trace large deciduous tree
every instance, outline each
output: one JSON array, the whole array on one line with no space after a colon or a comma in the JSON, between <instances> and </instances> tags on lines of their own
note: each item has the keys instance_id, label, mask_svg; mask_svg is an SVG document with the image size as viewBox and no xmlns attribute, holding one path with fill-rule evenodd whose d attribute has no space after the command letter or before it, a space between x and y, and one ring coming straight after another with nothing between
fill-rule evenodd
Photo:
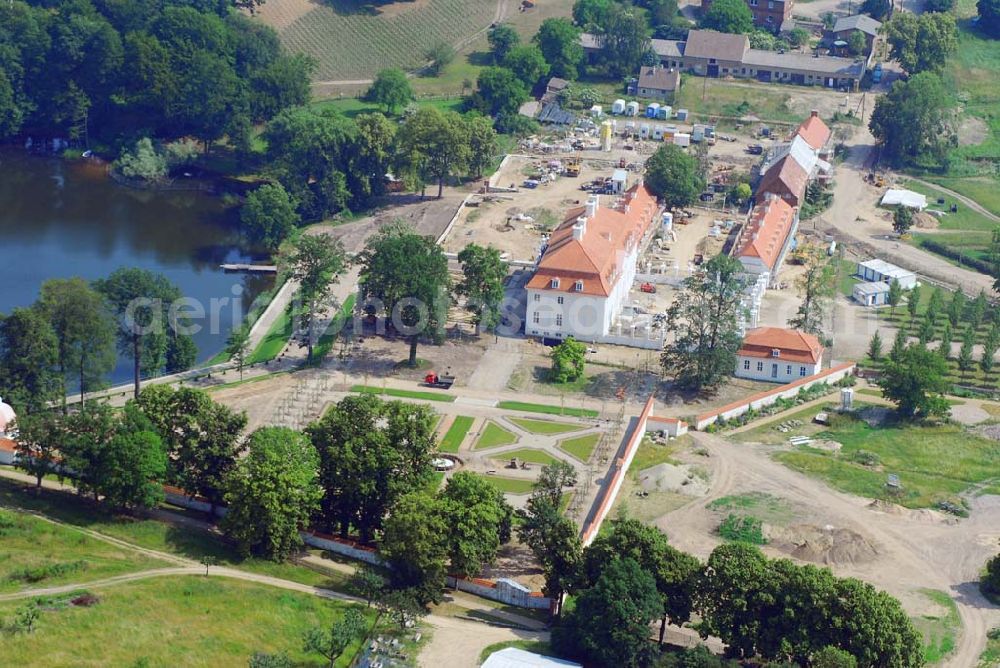
<instances>
[{"instance_id":1,"label":"large deciduous tree","mask_svg":"<svg viewBox=\"0 0 1000 668\"><path fill-rule=\"evenodd\" d=\"M879 382L885 397L897 405L897 409L900 415L905 418L942 416L948 414L949 406L942 394L949 388L946 379L947 365L944 359L936 353L918 345L910 345L901 351L896 358L891 357L884 363L882 375Z\"/></svg>"},{"instance_id":2,"label":"large deciduous tree","mask_svg":"<svg viewBox=\"0 0 1000 668\"><path fill-rule=\"evenodd\" d=\"M371 304L377 303L392 320L397 330L409 337L410 347L408 364L412 367L417 366L417 350L421 335L430 335L438 340L442 337L450 300L449 294L450 280L447 261L441 249L432 237L418 235L403 224L393 224L386 227L370 239L357 260L362 266L360 288L362 298Z\"/></svg>"},{"instance_id":3,"label":"large deciduous tree","mask_svg":"<svg viewBox=\"0 0 1000 668\"><path fill-rule=\"evenodd\" d=\"M280 561L302 545L300 530L306 526L322 495L322 490L318 482L318 458L315 450L305 435L284 427L265 427L253 432L248 441L248 451L227 477L225 498L229 509L221 524L223 531L235 542L242 554L253 554Z\"/></svg>"},{"instance_id":4,"label":"large deciduous tree","mask_svg":"<svg viewBox=\"0 0 1000 668\"><path fill-rule=\"evenodd\" d=\"M512 48L520 43L520 37L515 28L508 24L504 23L500 23L489 30L487 37L493 57L494 63L498 65L502 63L506 55Z\"/></svg>"},{"instance_id":5,"label":"large deciduous tree","mask_svg":"<svg viewBox=\"0 0 1000 668\"><path fill-rule=\"evenodd\" d=\"M529 91L538 83L540 79L548 74L550 68L540 48L534 44L521 44L510 49L502 62L503 67L511 70L525 86Z\"/></svg>"},{"instance_id":6,"label":"large deciduous tree","mask_svg":"<svg viewBox=\"0 0 1000 668\"><path fill-rule=\"evenodd\" d=\"M520 106L529 99L529 93L524 85L513 72L503 67L489 67L483 69L477 77L476 91L471 98L471 105L484 114L495 117L516 114Z\"/></svg>"},{"instance_id":7,"label":"large deciduous tree","mask_svg":"<svg viewBox=\"0 0 1000 668\"><path fill-rule=\"evenodd\" d=\"M903 68L911 75L926 71L940 72L944 67L947 58L956 51L958 44L958 33L954 16L947 13L930 12L919 15L907 12L897 12L883 27L892 58L899 61Z\"/></svg>"},{"instance_id":8,"label":"large deciduous tree","mask_svg":"<svg viewBox=\"0 0 1000 668\"><path fill-rule=\"evenodd\" d=\"M573 25L572 21L566 18L559 17L546 19L542 23L533 39L538 45L551 68L551 75L574 81L578 75L578 68L584 60L584 53L580 40L580 29Z\"/></svg>"},{"instance_id":9,"label":"large deciduous tree","mask_svg":"<svg viewBox=\"0 0 1000 668\"><path fill-rule=\"evenodd\" d=\"M36 479L36 490L41 491L43 476L56 471L60 459L59 447L63 440L65 425L65 417L56 413L47 411L17 416L15 426L19 435L14 444L17 454L14 465Z\"/></svg>"},{"instance_id":10,"label":"large deciduous tree","mask_svg":"<svg viewBox=\"0 0 1000 668\"><path fill-rule=\"evenodd\" d=\"M705 188L705 180L700 172L697 158L684 152L681 148L672 144L659 147L646 163L645 182L652 192L664 200L669 207L682 207L691 204Z\"/></svg>"},{"instance_id":11,"label":"large deciduous tree","mask_svg":"<svg viewBox=\"0 0 1000 668\"><path fill-rule=\"evenodd\" d=\"M1000 38L1000 0L978 0L977 5L977 9L979 17L979 25L986 34L994 38Z\"/></svg>"},{"instance_id":12,"label":"large deciduous tree","mask_svg":"<svg viewBox=\"0 0 1000 668\"><path fill-rule=\"evenodd\" d=\"M321 627L313 627L304 634L303 645L304 651L319 654L329 661L329 668L335 668L337 661L352 643L362 638L367 628L366 621L362 612L356 608L349 608L338 621L334 621L328 630Z\"/></svg>"},{"instance_id":13,"label":"large deciduous tree","mask_svg":"<svg viewBox=\"0 0 1000 668\"><path fill-rule=\"evenodd\" d=\"M440 495L441 509L448 527L447 532L443 538L447 543L451 573L466 576L478 576L485 566L494 564L501 545L509 541L511 534L513 511L501 492L489 481L471 472L459 472L450 478Z\"/></svg>"},{"instance_id":14,"label":"large deciduous tree","mask_svg":"<svg viewBox=\"0 0 1000 668\"><path fill-rule=\"evenodd\" d=\"M890 92L877 100L869 125L871 132L882 148L884 157L894 164L919 164L941 165L945 163L948 149L955 143L950 111L950 103L940 77L931 72L922 72L905 81L895 81Z\"/></svg>"},{"instance_id":15,"label":"large deciduous tree","mask_svg":"<svg viewBox=\"0 0 1000 668\"><path fill-rule=\"evenodd\" d=\"M651 51L650 32L640 10L630 5L613 3L610 8L598 34L598 41L601 51L601 58L610 75L617 77L633 76L641 64L647 60Z\"/></svg>"},{"instance_id":16,"label":"large deciduous tree","mask_svg":"<svg viewBox=\"0 0 1000 668\"><path fill-rule=\"evenodd\" d=\"M470 175L476 178L480 178L488 167L492 165L500 150L498 145L497 134L489 118L471 112L465 118L469 137L469 146L468 167Z\"/></svg>"},{"instance_id":17,"label":"large deciduous tree","mask_svg":"<svg viewBox=\"0 0 1000 668\"><path fill-rule=\"evenodd\" d=\"M583 376L585 369L587 346L570 336L557 346L553 348L550 355L552 363L550 374L550 379L557 383L564 383L576 381Z\"/></svg>"},{"instance_id":18,"label":"large deciduous tree","mask_svg":"<svg viewBox=\"0 0 1000 668\"><path fill-rule=\"evenodd\" d=\"M484 247L474 244L468 244L458 255L458 261L462 264L463 279L455 287L456 293L466 298L466 308L470 311L478 336L483 327L488 331L495 330L501 319L501 306L504 296L504 280L507 276L508 266L501 258L500 251L492 246Z\"/></svg>"},{"instance_id":19,"label":"large deciduous tree","mask_svg":"<svg viewBox=\"0 0 1000 668\"><path fill-rule=\"evenodd\" d=\"M44 409L47 403L57 398L62 385L57 366L59 359L59 342L50 322L40 310L35 308L15 308L8 316L0 316L0 394L17 407L20 412L29 413Z\"/></svg>"},{"instance_id":20,"label":"large deciduous tree","mask_svg":"<svg viewBox=\"0 0 1000 668\"><path fill-rule=\"evenodd\" d=\"M413 100L414 96L412 88L406 75L401 69L391 68L380 71L366 94L367 100L383 106L387 113L394 114L399 108L404 106Z\"/></svg>"},{"instance_id":21,"label":"large deciduous tree","mask_svg":"<svg viewBox=\"0 0 1000 668\"><path fill-rule=\"evenodd\" d=\"M685 279L683 290L668 311L668 325L675 339L668 344L661 358L662 368L683 386L699 391L714 391L735 369L736 353L741 343L740 324L744 314L743 298L746 284L740 263L733 258L720 254L706 263L704 269Z\"/></svg>"},{"instance_id":22,"label":"large deciduous tree","mask_svg":"<svg viewBox=\"0 0 1000 668\"><path fill-rule=\"evenodd\" d=\"M753 31L753 16L747 4L741 0L714 0L709 8L701 18L700 27L704 29L715 30L726 33L748 34Z\"/></svg>"},{"instance_id":23,"label":"large deciduous tree","mask_svg":"<svg viewBox=\"0 0 1000 668\"><path fill-rule=\"evenodd\" d=\"M469 130L463 118L455 112L443 112L433 107L426 107L419 110L407 119L397 132L397 139L403 153L409 160L413 160L421 173L437 182L439 199L443 194L443 185L450 175L459 173L467 167L469 158Z\"/></svg>"},{"instance_id":24,"label":"large deciduous tree","mask_svg":"<svg viewBox=\"0 0 1000 668\"><path fill-rule=\"evenodd\" d=\"M829 311L831 302L836 292L836 269L832 257L821 247L815 244L804 247L801 254L805 270L797 280L797 286L802 297L802 302L796 314L789 321L789 326L821 337L825 332L824 321Z\"/></svg>"},{"instance_id":25,"label":"large deciduous tree","mask_svg":"<svg viewBox=\"0 0 1000 668\"><path fill-rule=\"evenodd\" d=\"M420 604L439 601L445 582L448 547L446 539L448 528L439 499L422 492L414 492L401 498L386 521L380 545L380 551L391 567L389 575L393 588L409 590Z\"/></svg>"},{"instance_id":26,"label":"large deciduous tree","mask_svg":"<svg viewBox=\"0 0 1000 668\"><path fill-rule=\"evenodd\" d=\"M272 250L276 248L295 230L301 219L296 203L280 183L265 184L250 192L240 210L240 220L244 231L250 239Z\"/></svg>"},{"instance_id":27,"label":"large deciduous tree","mask_svg":"<svg viewBox=\"0 0 1000 668\"><path fill-rule=\"evenodd\" d=\"M340 241L327 234L303 234L295 239L278 258L278 267L299 284L298 295L299 304L297 329L306 336L308 356L311 361L314 348L321 335L321 317L323 313L335 309L337 305L331 299L333 284L346 270L347 264L346 254Z\"/></svg>"}]
</instances>

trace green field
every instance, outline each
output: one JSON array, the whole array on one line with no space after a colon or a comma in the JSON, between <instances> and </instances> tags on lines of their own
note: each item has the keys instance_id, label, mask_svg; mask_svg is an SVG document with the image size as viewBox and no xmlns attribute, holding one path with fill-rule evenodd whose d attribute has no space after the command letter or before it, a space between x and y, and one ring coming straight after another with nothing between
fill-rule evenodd
<instances>
[{"instance_id":1,"label":"green field","mask_svg":"<svg viewBox=\"0 0 1000 668\"><path fill-rule=\"evenodd\" d=\"M811 408L781 419L786 421L796 418L803 421L803 427L787 433L774 431L775 420L736 436L739 441L785 442L793 435L808 435L837 442L843 446L839 454L803 446L789 452L779 452L774 456L781 462L795 469L822 479L842 491L865 497L885 499L913 508L932 507L936 502L955 499L975 484L983 484L983 493L1000 493L1000 443L971 434L956 424L929 425L889 423L877 428L851 416L836 416L828 429L808 423L820 408ZM899 475L903 488L899 493L890 493L886 486L886 476L891 473ZM875 456L878 464L866 466L858 458L869 453Z\"/></svg>"},{"instance_id":2,"label":"green field","mask_svg":"<svg viewBox=\"0 0 1000 668\"><path fill-rule=\"evenodd\" d=\"M363 114L376 112L385 114L386 109L381 106L353 97L345 97L315 101L312 106L318 109L333 109L350 118ZM442 99L422 99L417 101L417 107L433 107L445 111L461 111L464 104L464 99L459 97Z\"/></svg>"},{"instance_id":3,"label":"green field","mask_svg":"<svg viewBox=\"0 0 1000 668\"><path fill-rule=\"evenodd\" d=\"M472 449L484 449L513 444L519 440L516 434L504 428L492 421L488 421L474 445Z\"/></svg>"},{"instance_id":4,"label":"green field","mask_svg":"<svg viewBox=\"0 0 1000 668\"><path fill-rule=\"evenodd\" d=\"M265 336L247 359L247 365L270 361L278 357L293 334L293 319L290 309L286 308L282 311L269 328Z\"/></svg>"},{"instance_id":5,"label":"green field","mask_svg":"<svg viewBox=\"0 0 1000 668\"><path fill-rule=\"evenodd\" d=\"M463 416L456 416L453 422L439 444L438 451L446 453L454 453L458 452L466 436L474 421L473 417Z\"/></svg>"},{"instance_id":6,"label":"green field","mask_svg":"<svg viewBox=\"0 0 1000 668\"><path fill-rule=\"evenodd\" d=\"M928 209L943 210L946 214L937 218L940 222L939 229L944 230L974 231L985 233L985 241L989 242L989 235L996 226L994 222L958 201L954 197L935 188L912 180L908 180L901 183L901 187L918 192L928 197ZM952 204L958 204L958 211L954 213L949 212ZM938 198L943 198L946 202L942 204L937 203Z\"/></svg>"},{"instance_id":7,"label":"green field","mask_svg":"<svg viewBox=\"0 0 1000 668\"><path fill-rule=\"evenodd\" d=\"M923 649L925 664L932 666L939 663L953 651L955 647L957 635L961 628L961 623L958 611L954 601L946 592L929 589L921 589L921 593L943 609L944 614L937 616L923 616L911 618L914 626L923 636Z\"/></svg>"},{"instance_id":8,"label":"green field","mask_svg":"<svg viewBox=\"0 0 1000 668\"><path fill-rule=\"evenodd\" d=\"M752 82L741 82L738 86L722 80L682 76L682 85L674 101L674 108L688 108L701 117L709 115L720 115L738 118L751 114L764 121L774 121L798 124L802 119L803 114L792 109L789 104L792 100L792 90L772 84L756 84Z\"/></svg>"},{"instance_id":9,"label":"green field","mask_svg":"<svg viewBox=\"0 0 1000 668\"><path fill-rule=\"evenodd\" d=\"M163 567L168 563L93 538L76 529L62 526L22 512L0 509L0 593L80 582L87 582L131 572Z\"/></svg>"},{"instance_id":10,"label":"green field","mask_svg":"<svg viewBox=\"0 0 1000 668\"><path fill-rule=\"evenodd\" d=\"M417 68L423 65L425 52L436 43L445 42L453 45L488 27L495 17L496 3L491 0L429 0L425 2L402 2L375 4L360 0L346 0L333 3L311 3L304 0L270 0L259 12L262 19L277 28L282 41L291 51L307 53L318 62L314 77L320 81L371 78L380 70L390 67Z\"/></svg>"},{"instance_id":11,"label":"green field","mask_svg":"<svg viewBox=\"0 0 1000 668\"><path fill-rule=\"evenodd\" d=\"M496 475L487 475L481 476L501 491L505 493L516 494L527 494L531 492L535 481L523 479L519 479Z\"/></svg>"},{"instance_id":12,"label":"green field","mask_svg":"<svg viewBox=\"0 0 1000 668\"><path fill-rule=\"evenodd\" d=\"M599 411L589 409L557 406L545 404L541 404L513 401L500 401L497 406L502 409L557 415L565 415L579 417L598 417Z\"/></svg>"},{"instance_id":13,"label":"green field","mask_svg":"<svg viewBox=\"0 0 1000 668\"><path fill-rule=\"evenodd\" d=\"M542 450L531 448L523 448L512 451L505 452L498 456L505 460L515 458L521 461L542 465L547 465L555 463L559 460Z\"/></svg>"},{"instance_id":14,"label":"green field","mask_svg":"<svg viewBox=\"0 0 1000 668\"><path fill-rule=\"evenodd\" d=\"M717 499L708 505L708 509L722 513L736 512L738 514L751 515L771 524L781 524L786 523L793 518L793 513L786 500L766 493L756 492L725 496Z\"/></svg>"},{"instance_id":15,"label":"green field","mask_svg":"<svg viewBox=\"0 0 1000 668\"><path fill-rule=\"evenodd\" d=\"M253 651L286 652L300 666L323 666L319 656L302 653L302 634L312 626L328 627L350 605L305 594L241 581L195 576L174 576L129 583L93 591L99 602L89 607L71 605L68 597L46 600L34 634L7 635L3 640L3 661L4 665L67 666L245 666ZM335 665L347 667L361 643L356 641ZM0 603L0 618L10 618L20 602ZM370 623L375 611L364 611Z\"/></svg>"},{"instance_id":16,"label":"green field","mask_svg":"<svg viewBox=\"0 0 1000 668\"><path fill-rule=\"evenodd\" d=\"M582 430L587 427L582 425L569 423L545 420L526 418L518 418L512 417L508 420L517 425L526 431L535 434L547 435L558 434Z\"/></svg>"},{"instance_id":17,"label":"green field","mask_svg":"<svg viewBox=\"0 0 1000 668\"><path fill-rule=\"evenodd\" d=\"M601 433L593 433L560 441L558 447L565 452L580 461L585 462L589 461L601 438Z\"/></svg>"},{"instance_id":18,"label":"green field","mask_svg":"<svg viewBox=\"0 0 1000 668\"><path fill-rule=\"evenodd\" d=\"M455 396L434 392L409 390L390 388L383 388L375 386L355 385L351 387L351 392L386 395L393 397L423 400L441 402L455 402Z\"/></svg>"}]
</instances>

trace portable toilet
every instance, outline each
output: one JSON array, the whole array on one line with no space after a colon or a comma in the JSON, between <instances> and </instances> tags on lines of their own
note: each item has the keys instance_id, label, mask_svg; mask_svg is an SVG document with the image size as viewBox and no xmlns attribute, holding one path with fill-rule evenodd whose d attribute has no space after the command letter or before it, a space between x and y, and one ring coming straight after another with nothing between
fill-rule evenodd
<instances>
[{"instance_id":1,"label":"portable toilet","mask_svg":"<svg viewBox=\"0 0 1000 668\"><path fill-rule=\"evenodd\" d=\"M617 194L623 193L627 189L628 177L628 172L624 169L617 169L613 171L612 180L612 191Z\"/></svg>"},{"instance_id":2,"label":"portable toilet","mask_svg":"<svg viewBox=\"0 0 1000 668\"><path fill-rule=\"evenodd\" d=\"M640 137L644 138L648 138L650 134L651 129L650 124L643 123L640 127Z\"/></svg>"},{"instance_id":3,"label":"portable toilet","mask_svg":"<svg viewBox=\"0 0 1000 668\"><path fill-rule=\"evenodd\" d=\"M691 135L691 140L697 143L703 141L705 137L705 125L694 124Z\"/></svg>"},{"instance_id":4,"label":"portable toilet","mask_svg":"<svg viewBox=\"0 0 1000 668\"><path fill-rule=\"evenodd\" d=\"M626 104L624 99L618 99L613 102L612 108L612 114L616 115L620 115L625 113L625 108Z\"/></svg>"},{"instance_id":5,"label":"portable toilet","mask_svg":"<svg viewBox=\"0 0 1000 668\"><path fill-rule=\"evenodd\" d=\"M668 232L672 230L673 224L673 212L664 212L662 215L662 228L664 232Z\"/></svg>"},{"instance_id":6,"label":"portable toilet","mask_svg":"<svg viewBox=\"0 0 1000 668\"><path fill-rule=\"evenodd\" d=\"M672 107L669 105L662 105L660 109L661 114L661 118L666 119L672 119Z\"/></svg>"},{"instance_id":7,"label":"portable toilet","mask_svg":"<svg viewBox=\"0 0 1000 668\"><path fill-rule=\"evenodd\" d=\"M663 126L659 125L654 125L652 132L652 139L659 141L663 140L664 136L664 130Z\"/></svg>"},{"instance_id":8,"label":"portable toilet","mask_svg":"<svg viewBox=\"0 0 1000 668\"><path fill-rule=\"evenodd\" d=\"M682 147L686 147L690 146L691 142L691 135L688 133L676 133L673 138L673 143L678 146Z\"/></svg>"},{"instance_id":9,"label":"portable toilet","mask_svg":"<svg viewBox=\"0 0 1000 668\"><path fill-rule=\"evenodd\" d=\"M598 118L603 115L603 107L600 105L592 105L590 112L592 117Z\"/></svg>"},{"instance_id":10,"label":"portable toilet","mask_svg":"<svg viewBox=\"0 0 1000 668\"><path fill-rule=\"evenodd\" d=\"M636 101L629 101L626 106L625 115L630 116L637 116L639 112L639 103Z\"/></svg>"},{"instance_id":11,"label":"portable toilet","mask_svg":"<svg viewBox=\"0 0 1000 668\"><path fill-rule=\"evenodd\" d=\"M625 136L633 136L636 132L636 123L633 121L627 121L625 124L625 128L623 134Z\"/></svg>"},{"instance_id":12,"label":"portable toilet","mask_svg":"<svg viewBox=\"0 0 1000 668\"><path fill-rule=\"evenodd\" d=\"M688 117L689 113L687 109L677 109L677 119L681 121L686 121Z\"/></svg>"},{"instance_id":13,"label":"portable toilet","mask_svg":"<svg viewBox=\"0 0 1000 668\"><path fill-rule=\"evenodd\" d=\"M664 128L664 141L672 141L678 130L677 126L669 125Z\"/></svg>"},{"instance_id":14,"label":"portable toilet","mask_svg":"<svg viewBox=\"0 0 1000 668\"><path fill-rule=\"evenodd\" d=\"M704 129L704 134L706 138L715 138L715 130L714 126L706 125Z\"/></svg>"},{"instance_id":15,"label":"portable toilet","mask_svg":"<svg viewBox=\"0 0 1000 668\"><path fill-rule=\"evenodd\" d=\"M659 103L652 103L647 106L645 114L647 118L656 118L656 116L660 107Z\"/></svg>"}]
</instances>

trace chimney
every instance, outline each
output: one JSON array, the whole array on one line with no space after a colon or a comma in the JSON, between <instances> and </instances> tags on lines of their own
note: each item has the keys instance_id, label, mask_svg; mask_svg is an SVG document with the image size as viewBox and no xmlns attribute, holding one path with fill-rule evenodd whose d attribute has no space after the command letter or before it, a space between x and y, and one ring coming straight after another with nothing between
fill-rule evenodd
<instances>
[{"instance_id":1,"label":"chimney","mask_svg":"<svg viewBox=\"0 0 1000 668\"><path fill-rule=\"evenodd\" d=\"M572 228L573 238L576 240L582 240L586 231L586 225L587 219L584 217L580 217L577 221Z\"/></svg>"},{"instance_id":2,"label":"chimney","mask_svg":"<svg viewBox=\"0 0 1000 668\"><path fill-rule=\"evenodd\" d=\"M586 216L589 218L595 216L599 205L599 196L595 195L591 195L588 199L586 205Z\"/></svg>"},{"instance_id":3,"label":"chimney","mask_svg":"<svg viewBox=\"0 0 1000 668\"><path fill-rule=\"evenodd\" d=\"M812 110L811 111L811 117L818 117L818 110L814 109Z\"/></svg>"},{"instance_id":4,"label":"chimney","mask_svg":"<svg viewBox=\"0 0 1000 668\"><path fill-rule=\"evenodd\" d=\"M602 235L606 240L610 242L612 240L612 236L610 232L606 232L602 233Z\"/></svg>"}]
</instances>

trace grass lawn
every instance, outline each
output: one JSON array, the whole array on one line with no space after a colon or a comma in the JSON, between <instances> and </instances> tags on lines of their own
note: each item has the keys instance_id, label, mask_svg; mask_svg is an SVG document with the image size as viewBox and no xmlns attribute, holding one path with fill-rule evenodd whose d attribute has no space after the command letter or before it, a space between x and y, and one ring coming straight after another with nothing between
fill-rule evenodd
<instances>
[{"instance_id":1,"label":"grass lawn","mask_svg":"<svg viewBox=\"0 0 1000 668\"><path fill-rule=\"evenodd\" d=\"M443 437L438 446L438 451L446 453L454 453L458 452L466 436L474 421L473 417L465 416L457 416Z\"/></svg>"},{"instance_id":2,"label":"grass lawn","mask_svg":"<svg viewBox=\"0 0 1000 668\"><path fill-rule=\"evenodd\" d=\"M513 444L519 440L517 435L492 421L488 421L486 425L473 447L473 449L484 449Z\"/></svg>"},{"instance_id":3,"label":"grass lawn","mask_svg":"<svg viewBox=\"0 0 1000 668\"><path fill-rule=\"evenodd\" d=\"M786 500L766 493L756 492L725 496L714 501L708 505L708 509L722 513L733 513L753 516L773 524L783 524L793 519L794 515Z\"/></svg>"},{"instance_id":4,"label":"grass lawn","mask_svg":"<svg viewBox=\"0 0 1000 668\"><path fill-rule=\"evenodd\" d=\"M843 445L839 454L802 446L792 451L775 454L777 459L790 467L823 479L836 488L864 497L888 499L911 508L929 507L942 500L953 500L972 485L987 482L985 493L1000 493L1000 443L976 436L953 424L926 425L889 423L876 428L851 416L835 416L830 428L808 424L819 408L811 408L783 419L797 418L806 423L802 428L783 434L773 430L774 421L738 436L740 440L766 440L757 436L769 436L772 442L785 442L793 435L804 434L835 441ZM899 475L904 489L899 494L890 494L886 488L886 476L891 473ZM856 461L861 450L875 454L879 464L866 466Z\"/></svg>"},{"instance_id":5,"label":"grass lawn","mask_svg":"<svg viewBox=\"0 0 1000 668\"><path fill-rule=\"evenodd\" d=\"M722 80L708 79L693 77L684 77L685 81L673 103L674 108L687 108L693 110L698 116L717 115L739 117L752 114L765 121L776 121L796 124L801 121L801 115L793 111L789 105L792 95L790 91L778 85L740 81L740 85L734 85Z\"/></svg>"},{"instance_id":6,"label":"grass lawn","mask_svg":"<svg viewBox=\"0 0 1000 668\"><path fill-rule=\"evenodd\" d=\"M195 576L178 576L128 583L94 591L100 602L90 607L72 606L65 598L44 605L34 633L8 636L3 641L4 665L67 666L71 665L212 667L217 666L244 666L255 651L286 652L300 666L325 666L318 655L309 656L302 652L302 634L314 625L328 628L350 605L248 582ZM336 665L347 666L361 643L356 640ZM20 602L0 603L0 617L10 617ZM365 611L369 624L374 617L374 611Z\"/></svg>"},{"instance_id":7,"label":"grass lawn","mask_svg":"<svg viewBox=\"0 0 1000 668\"><path fill-rule=\"evenodd\" d=\"M455 402L455 396L427 391L417 391L389 388L383 388L375 386L355 385L351 387L351 391L358 393L381 394L393 397L415 399L442 402Z\"/></svg>"},{"instance_id":8,"label":"grass lawn","mask_svg":"<svg viewBox=\"0 0 1000 668\"><path fill-rule=\"evenodd\" d=\"M945 610L942 616L923 616L911 618L914 626L923 636L923 651L924 659L927 665L934 665L939 663L955 649L956 637L961 628L961 623L957 608L953 600L946 592L924 588L921 593Z\"/></svg>"},{"instance_id":9,"label":"grass lawn","mask_svg":"<svg viewBox=\"0 0 1000 668\"><path fill-rule=\"evenodd\" d=\"M0 508L0 593L72 583L92 581L125 573L167 566L166 562L100 541L76 530L55 524L22 512Z\"/></svg>"},{"instance_id":10,"label":"grass lawn","mask_svg":"<svg viewBox=\"0 0 1000 668\"><path fill-rule=\"evenodd\" d=\"M588 462L601 439L601 433L593 433L560 441L558 447L565 452L582 462Z\"/></svg>"},{"instance_id":11,"label":"grass lawn","mask_svg":"<svg viewBox=\"0 0 1000 668\"><path fill-rule=\"evenodd\" d=\"M854 276L857 270L857 263L849 260L840 259L838 269L838 291L848 298L852 297L854 287L859 280Z\"/></svg>"},{"instance_id":12,"label":"grass lawn","mask_svg":"<svg viewBox=\"0 0 1000 668\"><path fill-rule=\"evenodd\" d=\"M1000 627L991 629L988 633L988 642L980 657L979 662L976 668L994 668L1000 664Z\"/></svg>"},{"instance_id":13,"label":"grass lawn","mask_svg":"<svg viewBox=\"0 0 1000 668\"><path fill-rule=\"evenodd\" d=\"M506 460L512 458L516 458L521 461L542 465L546 465L555 463L559 460L545 451L531 448L524 448L502 453L502 457Z\"/></svg>"},{"instance_id":14,"label":"grass lawn","mask_svg":"<svg viewBox=\"0 0 1000 668\"><path fill-rule=\"evenodd\" d=\"M500 401L497 406L502 409L557 415L566 415L578 417L598 417L599 411L581 408L565 407L543 404L513 401Z\"/></svg>"},{"instance_id":15,"label":"grass lawn","mask_svg":"<svg viewBox=\"0 0 1000 668\"><path fill-rule=\"evenodd\" d=\"M486 474L481 476L502 492L513 494L529 494L533 489L534 481L525 479L512 478L503 476Z\"/></svg>"},{"instance_id":16,"label":"grass lawn","mask_svg":"<svg viewBox=\"0 0 1000 668\"><path fill-rule=\"evenodd\" d=\"M932 187L910 180L902 183L901 187L915 191L925 195L928 200L928 209L941 210L946 211L945 215L938 217L940 222L939 229L946 230L979 231L985 233L976 237L982 237L988 244L990 235L996 224L981 214L959 202L952 196ZM949 212L952 204L958 204L958 211L954 213ZM938 198L944 198L945 204L938 204Z\"/></svg>"},{"instance_id":17,"label":"grass lawn","mask_svg":"<svg viewBox=\"0 0 1000 668\"><path fill-rule=\"evenodd\" d=\"M583 425L538 419L509 417L509 420L523 429L531 433L544 435L559 434L581 430L587 427Z\"/></svg>"},{"instance_id":18,"label":"grass lawn","mask_svg":"<svg viewBox=\"0 0 1000 668\"><path fill-rule=\"evenodd\" d=\"M275 359L281 352L292 336L293 320L291 312L287 307L279 315L268 330L265 336L251 354L246 364L254 364Z\"/></svg>"},{"instance_id":19,"label":"grass lawn","mask_svg":"<svg viewBox=\"0 0 1000 668\"><path fill-rule=\"evenodd\" d=\"M318 365L331 351L336 340L348 322L353 311L356 300L356 294L351 294L344 302L338 312L331 320L327 329L320 337L313 351L313 358Z\"/></svg>"},{"instance_id":20,"label":"grass lawn","mask_svg":"<svg viewBox=\"0 0 1000 668\"><path fill-rule=\"evenodd\" d=\"M644 438L634 456L629 469L636 479L641 471L663 463L677 463L671 456L691 437L686 435L676 439L668 445L657 444L649 437Z\"/></svg>"}]
</instances>

